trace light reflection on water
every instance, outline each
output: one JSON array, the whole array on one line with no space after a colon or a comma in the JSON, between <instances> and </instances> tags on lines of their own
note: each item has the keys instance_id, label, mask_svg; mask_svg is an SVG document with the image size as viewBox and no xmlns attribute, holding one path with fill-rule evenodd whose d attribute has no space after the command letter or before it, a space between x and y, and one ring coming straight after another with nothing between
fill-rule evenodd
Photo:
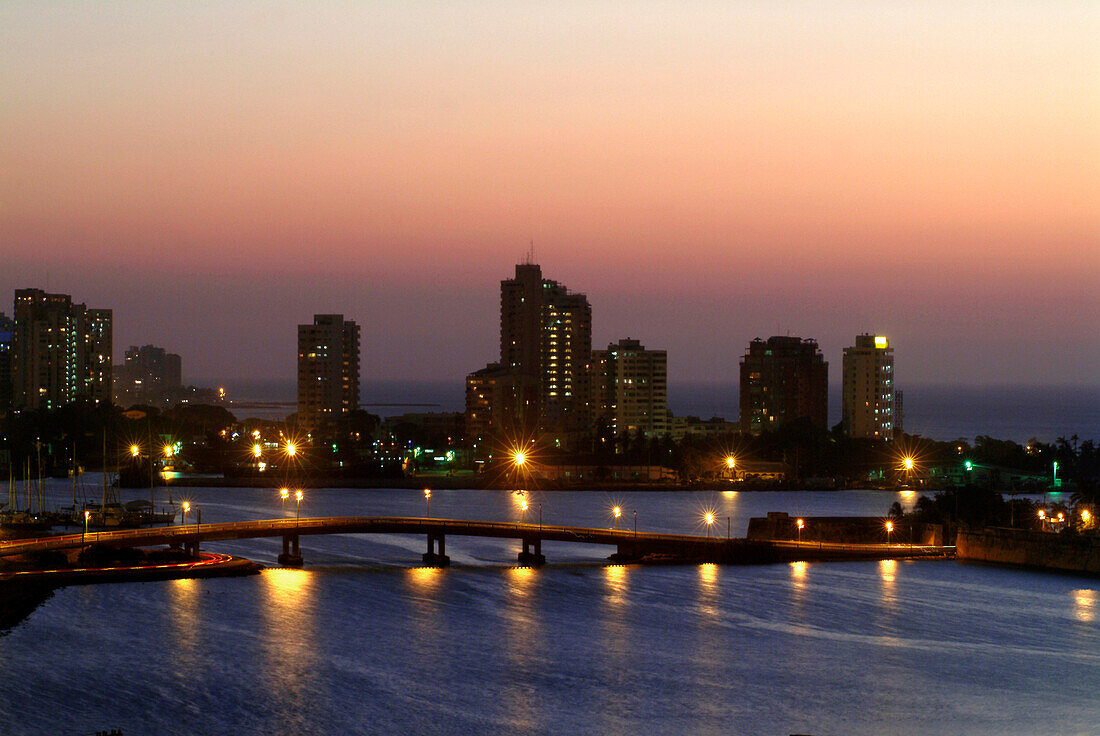
<instances>
[{"instance_id":1,"label":"light reflection on water","mask_svg":"<svg viewBox=\"0 0 1100 736\"><path fill-rule=\"evenodd\" d=\"M291 732L307 728L302 702L313 691L316 668L316 652L315 639L316 625L314 573L303 569L277 568L263 571L261 575L260 625L264 630L261 635L266 662L264 669L264 685L271 694L270 718Z\"/></svg>"},{"instance_id":2,"label":"light reflection on water","mask_svg":"<svg viewBox=\"0 0 1100 736\"><path fill-rule=\"evenodd\" d=\"M203 734L270 733L328 736L338 733L632 734L837 733L859 736L886 733L1032 734L1050 732L1048 692L1034 683L1058 681L1063 733L1093 733L1100 714L1093 687L1100 672L1097 587L1072 577L938 562L868 562L733 566L603 566L603 547L552 543L542 548L550 563L542 569L516 568L514 543L451 537L447 547L466 562L447 569L419 568L423 537L339 537L305 539L305 570L268 570L255 578L94 586L62 590L0 641L0 717L5 735L89 732L116 725L128 733L176 733L200 713ZM882 516L897 493L737 494L624 494L623 509L639 508L643 527L689 532L704 504L733 517L735 535L749 517L780 509L810 515L853 513ZM375 513L423 513L422 492L319 490L310 495L320 514L367 506ZM214 521L269 516L272 493L261 489L193 489ZM455 517L510 518L515 504L500 493L433 492L432 511ZM597 525L606 518L606 500L594 494L541 494L548 519ZM278 545L269 540L224 543L225 551L272 559ZM257 714L253 729L240 725L242 714ZM201 703L193 713L180 704Z\"/></svg>"},{"instance_id":3,"label":"light reflection on water","mask_svg":"<svg viewBox=\"0 0 1100 736\"><path fill-rule=\"evenodd\" d=\"M503 644L506 665L504 687L501 697L506 723L522 731L532 730L535 726L540 712L537 705L538 691L530 683L538 677L543 658L544 636L536 599L536 590L540 570L528 567L514 567L504 571L508 589L504 602L503 621L505 629L505 638Z\"/></svg>"},{"instance_id":4,"label":"light reflection on water","mask_svg":"<svg viewBox=\"0 0 1100 736\"><path fill-rule=\"evenodd\" d=\"M1074 613L1076 620L1086 623L1090 623L1096 620L1096 612L1098 596L1097 591L1090 589L1081 589L1073 592L1075 604Z\"/></svg>"},{"instance_id":5,"label":"light reflection on water","mask_svg":"<svg viewBox=\"0 0 1100 736\"><path fill-rule=\"evenodd\" d=\"M193 579L180 579L166 582L172 614L169 618L171 635L170 640L173 651L173 658L179 662L181 677L194 677L197 655L197 638L202 624L199 608L201 589L200 581Z\"/></svg>"}]
</instances>

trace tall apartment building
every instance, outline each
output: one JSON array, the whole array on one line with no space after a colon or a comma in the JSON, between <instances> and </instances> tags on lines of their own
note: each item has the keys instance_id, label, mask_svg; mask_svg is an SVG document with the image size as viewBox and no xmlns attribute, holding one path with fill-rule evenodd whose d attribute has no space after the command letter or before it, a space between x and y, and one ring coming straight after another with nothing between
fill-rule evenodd
<instances>
[{"instance_id":1,"label":"tall apartment building","mask_svg":"<svg viewBox=\"0 0 1100 736\"><path fill-rule=\"evenodd\" d=\"M140 347L132 346L125 352L123 363L115 368L114 396L116 404L125 405L139 403L152 405L170 403L179 400L182 393L182 360L180 356L153 345L145 345Z\"/></svg>"},{"instance_id":2,"label":"tall apartment building","mask_svg":"<svg viewBox=\"0 0 1100 736\"><path fill-rule=\"evenodd\" d=\"M876 438L889 440L894 438L897 414L893 376L893 350L885 336L862 334L856 337L854 346L844 348L843 355L842 423L848 437Z\"/></svg>"},{"instance_id":3,"label":"tall apartment building","mask_svg":"<svg viewBox=\"0 0 1100 736\"><path fill-rule=\"evenodd\" d=\"M828 365L814 340L787 336L774 336L765 341L754 338L740 364L740 426L743 433L757 435L776 429L787 422L804 417L820 428L826 428L828 419Z\"/></svg>"},{"instance_id":4,"label":"tall apartment building","mask_svg":"<svg viewBox=\"0 0 1100 736\"><path fill-rule=\"evenodd\" d=\"M74 304L69 295L47 293L38 289L23 289L15 291L14 312L15 325L12 358L12 402L15 409L54 409L85 396L96 403L110 403L112 393L112 312L108 309L89 309L83 304Z\"/></svg>"},{"instance_id":5,"label":"tall apartment building","mask_svg":"<svg viewBox=\"0 0 1100 736\"><path fill-rule=\"evenodd\" d=\"M313 324L298 325L298 422L308 428L314 428L325 421L340 418L358 408L360 395L360 328L354 321L346 320L339 314L315 315Z\"/></svg>"},{"instance_id":6,"label":"tall apartment building","mask_svg":"<svg viewBox=\"0 0 1100 736\"><path fill-rule=\"evenodd\" d=\"M591 308L585 295L571 292L556 281L544 279L539 264L516 264L515 278L501 281L500 367L512 375L510 395L506 400L519 433L531 431L540 425L570 430L587 426L587 392L588 364L591 354Z\"/></svg>"},{"instance_id":7,"label":"tall apartment building","mask_svg":"<svg viewBox=\"0 0 1100 736\"><path fill-rule=\"evenodd\" d=\"M649 438L669 433L669 416L667 404L667 353L663 350L648 350L638 341L627 338L609 346L606 350L593 351L591 362L591 392L592 414L596 421L603 420L615 435L623 432L640 433Z\"/></svg>"},{"instance_id":8,"label":"tall apartment building","mask_svg":"<svg viewBox=\"0 0 1100 736\"><path fill-rule=\"evenodd\" d=\"M495 435L501 407L505 405L504 392L509 374L496 363L490 363L484 368L467 375L466 380L464 424L464 434L466 443L472 451L475 458L480 459L487 457L491 451L492 440Z\"/></svg>"}]
</instances>

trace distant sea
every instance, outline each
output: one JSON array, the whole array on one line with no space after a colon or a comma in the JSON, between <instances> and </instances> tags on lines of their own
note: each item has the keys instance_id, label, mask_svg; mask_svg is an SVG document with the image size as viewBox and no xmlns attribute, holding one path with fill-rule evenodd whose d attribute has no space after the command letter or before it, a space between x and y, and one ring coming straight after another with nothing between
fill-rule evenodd
<instances>
[{"instance_id":1,"label":"distant sea","mask_svg":"<svg viewBox=\"0 0 1100 736\"><path fill-rule=\"evenodd\" d=\"M906 432L938 440L948 440L986 435L1024 443L1033 438L1047 442L1061 436L1100 440L1100 386L1082 388L1038 386L1003 387L967 387L932 385L915 385L902 388L904 395L903 425ZM389 380L363 382L361 400L368 411L385 417L411 412L463 411L464 389L462 382L419 382ZM703 418L721 417L734 422L738 416L737 386L705 383L683 383L669 385L669 406L674 415L691 415ZM239 401L295 401L296 386L290 381L224 383L231 399ZM294 410L289 407L285 409L232 409L238 417L282 418ZM840 386L831 386L830 391L830 427L840 421Z\"/></svg>"}]
</instances>

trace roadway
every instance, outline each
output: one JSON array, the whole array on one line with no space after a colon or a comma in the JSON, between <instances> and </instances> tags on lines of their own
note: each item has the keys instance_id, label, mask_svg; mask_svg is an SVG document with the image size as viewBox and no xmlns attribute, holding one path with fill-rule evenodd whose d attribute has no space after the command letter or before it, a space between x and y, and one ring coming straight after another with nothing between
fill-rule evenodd
<instances>
[{"instance_id":1,"label":"roadway","mask_svg":"<svg viewBox=\"0 0 1100 736\"><path fill-rule=\"evenodd\" d=\"M898 544L846 544L661 534L623 530L521 523L414 517L312 517L299 519L279 519L94 532L0 542L0 557L54 550L77 549L90 544L100 544L112 547L152 547L165 545L197 547L200 543L268 537L296 538L302 536L333 534L421 534L440 539L446 536L466 536L605 545L616 547L620 558L637 558L654 555L735 563L777 562L799 560L890 559L951 556L953 549L937 546Z\"/></svg>"}]
</instances>

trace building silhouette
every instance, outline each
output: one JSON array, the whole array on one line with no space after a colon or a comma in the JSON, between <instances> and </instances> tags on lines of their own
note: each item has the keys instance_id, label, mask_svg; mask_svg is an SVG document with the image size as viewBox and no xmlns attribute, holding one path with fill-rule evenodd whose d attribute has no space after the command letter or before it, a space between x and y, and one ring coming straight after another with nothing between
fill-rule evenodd
<instances>
[{"instance_id":1,"label":"building silhouette","mask_svg":"<svg viewBox=\"0 0 1100 736\"><path fill-rule=\"evenodd\" d=\"M669 433L669 415L667 401L667 351L646 349L639 341L627 338L609 346L606 350L593 351L591 362L591 410L598 427L605 427L616 437L627 431L633 436L657 437Z\"/></svg>"},{"instance_id":2,"label":"building silhouette","mask_svg":"<svg viewBox=\"0 0 1100 736\"><path fill-rule=\"evenodd\" d=\"M116 404L122 405L141 404L152 405L176 403L183 394L182 377L182 360L180 355L168 352L163 348L152 345L132 346L125 351L123 363L115 367L114 395Z\"/></svg>"},{"instance_id":3,"label":"building silhouette","mask_svg":"<svg viewBox=\"0 0 1100 736\"><path fill-rule=\"evenodd\" d=\"M893 439L898 428L893 369L893 349L886 337L867 334L856 335L855 346L846 347L843 353L842 424L845 434L850 437L874 438L888 440Z\"/></svg>"},{"instance_id":4,"label":"building silhouette","mask_svg":"<svg viewBox=\"0 0 1100 736\"><path fill-rule=\"evenodd\" d=\"M0 414L4 414L12 408L13 377L12 372L12 365L14 344L15 322L0 312Z\"/></svg>"},{"instance_id":5,"label":"building silhouette","mask_svg":"<svg viewBox=\"0 0 1100 736\"><path fill-rule=\"evenodd\" d=\"M12 342L12 405L17 410L54 409L84 397L95 403L110 403L112 394L112 312L108 309L89 309L83 304L74 304L69 295L47 293L38 289L21 289L15 291L14 310L14 336Z\"/></svg>"},{"instance_id":6,"label":"building silhouette","mask_svg":"<svg viewBox=\"0 0 1100 736\"><path fill-rule=\"evenodd\" d=\"M313 324L298 325L298 423L311 429L327 421L340 418L358 409L360 394L360 328L354 321L346 320L339 314L315 314Z\"/></svg>"},{"instance_id":7,"label":"building silhouette","mask_svg":"<svg viewBox=\"0 0 1100 736\"><path fill-rule=\"evenodd\" d=\"M757 435L774 430L787 423L799 419L807 419L815 426L825 429L828 421L828 364L824 359L815 340L786 336L774 336L765 341L757 338L752 341L740 364L740 426L743 433Z\"/></svg>"}]
</instances>

